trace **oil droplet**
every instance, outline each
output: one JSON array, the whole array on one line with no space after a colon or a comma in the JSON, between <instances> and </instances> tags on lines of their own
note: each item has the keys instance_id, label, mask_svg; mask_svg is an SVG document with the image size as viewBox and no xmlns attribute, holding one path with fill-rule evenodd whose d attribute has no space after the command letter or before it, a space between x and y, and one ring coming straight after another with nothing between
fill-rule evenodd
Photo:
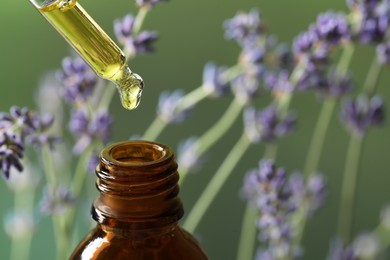
<instances>
[{"instance_id":1,"label":"oil droplet","mask_svg":"<svg viewBox=\"0 0 390 260\"><path fill-rule=\"evenodd\" d=\"M123 107L129 110L135 109L138 105L139 105L142 93L143 87L143 80L138 74L132 73L128 78L122 81L120 85L118 83L118 89L120 93L121 101Z\"/></svg>"}]
</instances>

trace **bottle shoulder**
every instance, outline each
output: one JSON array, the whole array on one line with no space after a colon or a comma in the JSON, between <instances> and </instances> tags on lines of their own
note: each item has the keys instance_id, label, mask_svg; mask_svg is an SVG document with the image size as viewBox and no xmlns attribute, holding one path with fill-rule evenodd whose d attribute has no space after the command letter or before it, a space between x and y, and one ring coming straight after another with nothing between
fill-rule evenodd
<instances>
[{"instance_id":1,"label":"bottle shoulder","mask_svg":"<svg viewBox=\"0 0 390 260\"><path fill-rule=\"evenodd\" d=\"M91 259L95 260L114 259L123 259L142 260L146 259L163 260L167 259L172 260L180 259L193 260L204 260L208 259L206 255L194 238L187 232L178 226L169 232L152 236L137 236L137 233L131 236L123 236L114 232L107 232L102 229L98 225L79 245L74 252L70 259L75 260L82 260Z\"/></svg>"}]
</instances>

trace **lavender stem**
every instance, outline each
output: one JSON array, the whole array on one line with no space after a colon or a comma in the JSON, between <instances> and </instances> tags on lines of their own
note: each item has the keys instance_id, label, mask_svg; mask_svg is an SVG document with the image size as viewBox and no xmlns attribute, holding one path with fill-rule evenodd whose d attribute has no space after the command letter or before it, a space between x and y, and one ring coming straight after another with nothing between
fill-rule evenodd
<instances>
[{"instance_id":1,"label":"lavender stem","mask_svg":"<svg viewBox=\"0 0 390 260\"><path fill-rule=\"evenodd\" d=\"M233 147L216 172L209 183L201 194L199 198L194 205L188 215L184 222L183 226L188 232L193 233L196 229L206 212L223 186L230 175L233 171L235 167L251 144L248 138L244 134L241 137Z\"/></svg>"}]
</instances>

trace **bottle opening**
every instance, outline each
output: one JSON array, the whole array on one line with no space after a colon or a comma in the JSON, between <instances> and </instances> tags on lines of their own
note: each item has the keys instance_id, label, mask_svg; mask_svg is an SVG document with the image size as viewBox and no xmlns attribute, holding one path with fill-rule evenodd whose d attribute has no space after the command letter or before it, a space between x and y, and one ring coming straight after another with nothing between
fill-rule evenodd
<instances>
[{"instance_id":1,"label":"bottle opening","mask_svg":"<svg viewBox=\"0 0 390 260\"><path fill-rule=\"evenodd\" d=\"M128 141L114 144L110 146L103 150L101 157L106 163L121 166L141 166L151 164L155 164L165 160L172 155L171 150L167 147L163 145L155 143L144 141Z\"/></svg>"}]
</instances>

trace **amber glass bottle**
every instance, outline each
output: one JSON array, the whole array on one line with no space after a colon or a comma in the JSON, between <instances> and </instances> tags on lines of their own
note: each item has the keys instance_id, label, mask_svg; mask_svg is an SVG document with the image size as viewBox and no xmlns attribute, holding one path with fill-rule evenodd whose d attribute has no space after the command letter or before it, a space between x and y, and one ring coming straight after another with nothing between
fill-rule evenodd
<instances>
[{"instance_id":1,"label":"amber glass bottle","mask_svg":"<svg viewBox=\"0 0 390 260\"><path fill-rule=\"evenodd\" d=\"M78 246L69 259L97 259L164 260L194 260L207 259L206 255L194 238L177 224L183 213L182 203L178 196L179 188L177 183L179 178L173 152L166 146L155 143L143 141L128 141L111 145L102 151L99 164L96 171L98 177L96 185L101 194L94 202L92 208L92 216L98 223L95 229L90 232Z\"/></svg>"}]
</instances>

